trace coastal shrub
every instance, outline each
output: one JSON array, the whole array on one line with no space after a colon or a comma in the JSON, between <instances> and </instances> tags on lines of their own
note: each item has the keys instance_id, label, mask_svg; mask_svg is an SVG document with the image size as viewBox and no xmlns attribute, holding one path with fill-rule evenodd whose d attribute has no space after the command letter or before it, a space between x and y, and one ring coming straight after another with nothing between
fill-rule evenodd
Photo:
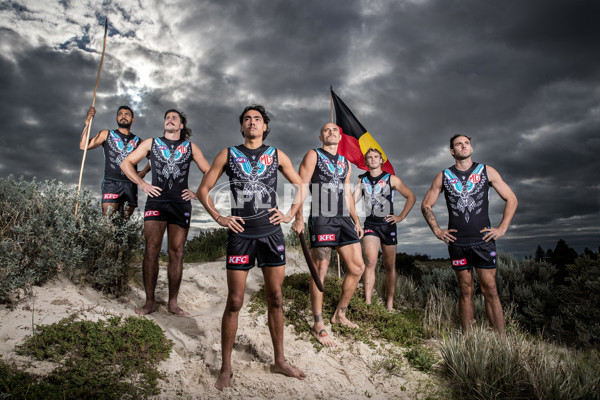
<instances>
[{"instance_id":1,"label":"coastal shrub","mask_svg":"<svg viewBox=\"0 0 600 400\"><path fill-rule=\"evenodd\" d=\"M74 217L77 189L54 181L39 182L34 179L30 182L10 176L0 180L0 274L0 304L13 302L16 290L44 283L61 271L73 279L87 283L107 293L118 295L127 290L127 282L132 272L134 262L140 253L143 241L141 217L137 216L126 222L118 214L111 218L101 216L101 208L88 191L82 191L79 198L78 216Z\"/></svg>"},{"instance_id":2,"label":"coastal shrub","mask_svg":"<svg viewBox=\"0 0 600 400\"><path fill-rule=\"evenodd\" d=\"M158 363L168 358L173 342L167 339L160 327L150 320L137 317L113 317L95 322L79 319L75 314L54 324L38 327L35 334L17 349L18 354L56 363L56 369L46 376L37 376L18 371L15 367L0 362L0 390L11 399L106 399L145 398L161 393L157 381L164 376L157 369Z\"/></svg>"},{"instance_id":3,"label":"coastal shrub","mask_svg":"<svg viewBox=\"0 0 600 400\"><path fill-rule=\"evenodd\" d=\"M186 242L184 250L184 262L200 262L213 261L226 255L227 234L228 230L224 228L215 229L202 231L191 239Z\"/></svg>"},{"instance_id":4,"label":"coastal shrub","mask_svg":"<svg viewBox=\"0 0 600 400\"><path fill-rule=\"evenodd\" d=\"M510 398L529 399L598 399L600 391L600 363L596 352L584 354L558 347L536 339L529 339L516 331L508 331L506 337L502 337L489 330L474 326L470 333L450 333L442 342L440 351L443 362L443 374L459 394L458 398L473 399Z\"/></svg>"}]
</instances>

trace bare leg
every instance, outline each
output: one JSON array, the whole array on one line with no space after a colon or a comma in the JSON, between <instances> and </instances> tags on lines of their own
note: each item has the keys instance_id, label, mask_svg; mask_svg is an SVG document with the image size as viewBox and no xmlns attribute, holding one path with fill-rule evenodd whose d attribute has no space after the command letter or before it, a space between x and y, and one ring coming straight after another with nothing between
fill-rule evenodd
<instances>
[{"instance_id":1,"label":"bare leg","mask_svg":"<svg viewBox=\"0 0 600 400\"><path fill-rule=\"evenodd\" d=\"M333 339L326 331L322 316L323 293L319 291L312 277L309 286L311 304L314 321L313 330L313 334L319 343L327 347L331 347L336 345ZM311 250L313 259L321 282L324 282L331 256L331 248L327 247L316 247Z\"/></svg>"},{"instance_id":2,"label":"bare leg","mask_svg":"<svg viewBox=\"0 0 600 400\"><path fill-rule=\"evenodd\" d=\"M131 216L134 212L136 208L128 205L125 209L125 206L122 211L122 214L125 219L129 220Z\"/></svg>"},{"instance_id":3,"label":"bare leg","mask_svg":"<svg viewBox=\"0 0 600 400\"><path fill-rule=\"evenodd\" d=\"M395 263L396 255L396 245L388 245L382 244L382 260L384 265L385 271L385 279L386 301L386 307L389 311L393 310L394 300L397 278Z\"/></svg>"},{"instance_id":4,"label":"bare leg","mask_svg":"<svg viewBox=\"0 0 600 400\"><path fill-rule=\"evenodd\" d=\"M346 318L346 310L355 291L359 281L365 269L364 263L362 258L360 242L347 245L338 247L337 249L338 253L342 258L347 268L346 274L342 283L342 292L341 297L335 312L331 320L332 324L339 324L347 326L351 328L356 328L360 327Z\"/></svg>"},{"instance_id":5,"label":"bare leg","mask_svg":"<svg viewBox=\"0 0 600 400\"><path fill-rule=\"evenodd\" d=\"M370 305L376 277L376 267L380 244L380 240L378 236L368 235L363 237L363 249L366 260L365 270L363 274L363 280L365 295L365 301L367 305Z\"/></svg>"},{"instance_id":6,"label":"bare leg","mask_svg":"<svg viewBox=\"0 0 600 400\"><path fill-rule=\"evenodd\" d=\"M262 270L265 283L265 292L268 311L268 323L274 349L274 372L283 374L290 377L294 377L302 380L306 377L303 371L287 363L284 356L283 333L283 321L282 298L281 286L285 275L285 266L279 266L277 267L263 267Z\"/></svg>"},{"instance_id":7,"label":"bare leg","mask_svg":"<svg viewBox=\"0 0 600 400\"><path fill-rule=\"evenodd\" d=\"M495 277L496 275L496 269L486 269L478 268L477 272L482 293L484 297L486 314L494 330L502 336L505 334L505 321L502 306L498 295Z\"/></svg>"},{"instance_id":8,"label":"bare leg","mask_svg":"<svg viewBox=\"0 0 600 400\"><path fill-rule=\"evenodd\" d=\"M238 270L227 270L228 295L225 309L223 315L221 328L222 354L222 364L219 376L214 386L220 390L231 385L232 368L231 361L231 357L237 330L239 313L243 305L244 295L248 271Z\"/></svg>"},{"instance_id":9,"label":"bare leg","mask_svg":"<svg viewBox=\"0 0 600 400\"><path fill-rule=\"evenodd\" d=\"M148 314L154 312L155 300L155 291L159 269L158 259L161 248L163 236L167 225L166 221L144 221L144 233L146 244L143 262L143 278L146 297L146 301L144 306L136 309L135 312L140 315Z\"/></svg>"},{"instance_id":10,"label":"bare leg","mask_svg":"<svg viewBox=\"0 0 600 400\"><path fill-rule=\"evenodd\" d=\"M113 213L118 211L122 206L122 203L102 203L102 212L103 216L112 216Z\"/></svg>"},{"instance_id":11,"label":"bare leg","mask_svg":"<svg viewBox=\"0 0 600 400\"><path fill-rule=\"evenodd\" d=\"M168 311L179 316L189 316L190 314L182 310L177 303L178 294L182 278L183 264L183 255L185 242L187 238L188 229L175 224L169 224L167 229L168 233L168 247L169 259L168 272L169 292Z\"/></svg>"},{"instance_id":12,"label":"bare leg","mask_svg":"<svg viewBox=\"0 0 600 400\"><path fill-rule=\"evenodd\" d=\"M471 328L471 325L474 319L474 305L473 301L474 285L472 273L472 269L466 269L464 270L455 271L459 286L460 295L459 296L459 312L463 329L465 332L469 332Z\"/></svg>"}]
</instances>

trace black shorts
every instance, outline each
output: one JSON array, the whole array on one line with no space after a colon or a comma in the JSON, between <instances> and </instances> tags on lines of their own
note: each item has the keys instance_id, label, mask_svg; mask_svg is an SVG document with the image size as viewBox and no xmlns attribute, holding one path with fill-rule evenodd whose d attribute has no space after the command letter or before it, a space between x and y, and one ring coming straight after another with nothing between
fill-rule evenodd
<instances>
[{"instance_id":1,"label":"black shorts","mask_svg":"<svg viewBox=\"0 0 600 400\"><path fill-rule=\"evenodd\" d=\"M388 223L382 224L369 223L365 221L364 224L364 236L368 236L370 235L379 237L382 244L387 245L397 245L397 225Z\"/></svg>"},{"instance_id":2,"label":"black shorts","mask_svg":"<svg viewBox=\"0 0 600 400\"><path fill-rule=\"evenodd\" d=\"M285 254L285 240L281 227L272 234L258 238L242 234L236 234L229 231L227 243L227 249L226 268L233 270L249 270L255 266L255 261L258 261L258 267L268 267L285 265L286 261Z\"/></svg>"},{"instance_id":3,"label":"black shorts","mask_svg":"<svg viewBox=\"0 0 600 400\"><path fill-rule=\"evenodd\" d=\"M192 207L191 203L167 202L160 202L147 200L145 207L144 217L144 221L167 221L168 224L176 224L184 228L189 228L190 224Z\"/></svg>"},{"instance_id":4,"label":"black shorts","mask_svg":"<svg viewBox=\"0 0 600 400\"><path fill-rule=\"evenodd\" d=\"M452 263L452 267L455 271L475 268L492 269L497 268L496 251L495 241L483 242L473 243L475 244L460 244L450 243L449 248L449 253Z\"/></svg>"},{"instance_id":5,"label":"black shorts","mask_svg":"<svg viewBox=\"0 0 600 400\"><path fill-rule=\"evenodd\" d=\"M355 225L350 217L328 217L318 216L316 217L310 216L308 222L311 247L336 247L359 242L360 240L356 231Z\"/></svg>"},{"instance_id":6,"label":"black shorts","mask_svg":"<svg viewBox=\"0 0 600 400\"><path fill-rule=\"evenodd\" d=\"M137 207L138 203L138 190L137 185L129 181L120 181L105 179L102 184L102 203L122 203L127 202L130 207Z\"/></svg>"}]
</instances>

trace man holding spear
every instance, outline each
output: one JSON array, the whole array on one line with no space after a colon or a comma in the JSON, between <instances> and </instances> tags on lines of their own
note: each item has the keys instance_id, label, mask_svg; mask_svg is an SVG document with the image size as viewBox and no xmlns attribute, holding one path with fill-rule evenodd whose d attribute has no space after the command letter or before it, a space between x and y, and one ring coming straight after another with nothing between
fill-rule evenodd
<instances>
[{"instance_id":1,"label":"man holding spear","mask_svg":"<svg viewBox=\"0 0 600 400\"><path fill-rule=\"evenodd\" d=\"M135 120L133 110L125 105L118 107L116 119L119 128L113 130L103 129L96 136L88 141L87 150L102 146L104 150L105 161L104 178L102 185L102 207L104 215L110 215L119 209L125 218L130 217L137 206L138 194L137 186L128 178L120 168L121 162L140 144L140 138L130 132L131 126ZM80 150L86 150L86 144L87 132L96 112L95 108L91 106L88 111L85 124L81 134L80 145ZM137 163L134 167L140 178L144 177L150 168L150 163L141 171L137 172ZM125 209L125 202L129 205Z\"/></svg>"}]
</instances>

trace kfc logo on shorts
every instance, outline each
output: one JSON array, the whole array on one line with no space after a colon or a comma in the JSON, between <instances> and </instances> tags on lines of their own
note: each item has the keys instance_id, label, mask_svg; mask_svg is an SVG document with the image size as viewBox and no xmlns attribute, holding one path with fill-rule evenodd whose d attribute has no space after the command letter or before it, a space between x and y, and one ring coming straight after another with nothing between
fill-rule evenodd
<instances>
[{"instance_id":1,"label":"kfc logo on shorts","mask_svg":"<svg viewBox=\"0 0 600 400\"><path fill-rule=\"evenodd\" d=\"M249 256L247 255L231 256L231 254L228 258L228 263L231 264L247 264L249 261Z\"/></svg>"},{"instance_id":2,"label":"kfc logo on shorts","mask_svg":"<svg viewBox=\"0 0 600 400\"><path fill-rule=\"evenodd\" d=\"M157 210L149 210L144 212L144 217L156 217L160 215L160 212Z\"/></svg>"},{"instance_id":3,"label":"kfc logo on shorts","mask_svg":"<svg viewBox=\"0 0 600 400\"><path fill-rule=\"evenodd\" d=\"M186 154L188 151L188 147L186 146L180 145L176 148L178 149L176 150L182 154Z\"/></svg>"},{"instance_id":4,"label":"kfc logo on shorts","mask_svg":"<svg viewBox=\"0 0 600 400\"><path fill-rule=\"evenodd\" d=\"M284 245L279 245L278 244L277 249L279 252L283 252L285 248Z\"/></svg>"},{"instance_id":5,"label":"kfc logo on shorts","mask_svg":"<svg viewBox=\"0 0 600 400\"><path fill-rule=\"evenodd\" d=\"M365 228L364 233L373 233L375 232L371 229L366 229Z\"/></svg>"},{"instance_id":6,"label":"kfc logo on shorts","mask_svg":"<svg viewBox=\"0 0 600 400\"><path fill-rule=\"evenodd\" d=\"M103 199L118 199L118 194L108 193L107 193L103 195Z\"/></svg>"},{"instance_id":7,"label":"kfc logo on shorts","mask_svg":"<svg viewBox=\"0 0 600 400\"><path fill-rule=\"evenodd\" d=\"M475 184L479 182L481 179L481 175L479 174L474 174L468 177L470 182Z\"/></svg>"},{"instance_id":8,"label":"kfc logo on shorts","mask_svg":"<svg viewBox=\"0 0 600 400\"><path fill-rule=\"evenodd\" d=\"M335 234L321 234L323 235L318 235L318 241L321 242L331 241L335 241Z\"/></svg>"},{"instance_id":9,"label":"kfc logo on shorts","mask_svg":"<svg viewBox=\"0 0 600 400\"><path fill-rule=\"evenodd\" d=\"M450 179L449 182L449 183L453 185L454 184L458 183L460 181L456 178L452 178L454 179Z\"/></svg>"},{"instance_id":10,"label":"kfc logo on shorts","mask_svg":"<svg viewBox=\"0 0 600 400\"><path fill-rule=\"evenodd\" d=\"M244 163L248 161L249 160L245 157L236 157L235 160L235 162L240 163Z\"/></svg>"},{"instance_id":11,"label":"kfc logo on shorts","mask_svg":"<svg viewBox=\"0 0 600 400\"><path fill-rule=\"evenodd\" d=\"M266 166L271 165L273 162L273 156L264 154L262 155L261 155L259 159L260 163L261 163Z\"/></svg>"},{"instance_id":12,"label":"kfc logo on shorts","mask_svg":"<svg viewBox=\"0 0 600 400\"><path fill-rule=\"evenodd\" d=\"M455 267L466 266L467 264L467 262L466 258L462 258L464 259L456 260L452 260L452 265Z\"/></svg>"}]
</instances>

